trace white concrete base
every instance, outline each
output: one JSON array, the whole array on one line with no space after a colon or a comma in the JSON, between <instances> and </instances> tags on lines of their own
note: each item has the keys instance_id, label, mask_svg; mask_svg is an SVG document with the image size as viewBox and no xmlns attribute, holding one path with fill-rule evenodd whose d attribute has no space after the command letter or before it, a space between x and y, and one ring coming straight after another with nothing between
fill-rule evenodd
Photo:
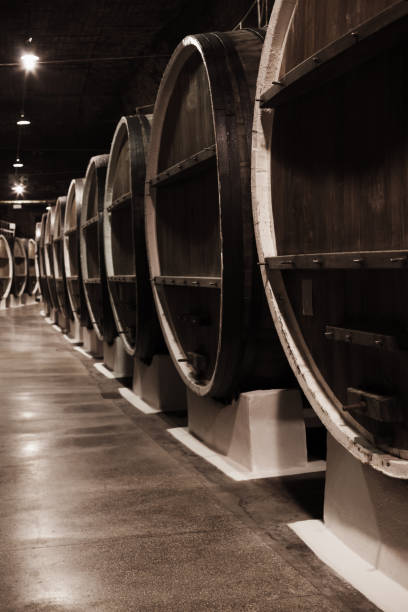
<instances>
[{"instance_id":1,"label":"white concrete base","mask_svg":"<svg viewBox=\"0 0 408 612\"><path fill-rule=\"evenodd\" d=\"M21 305L33 305L37 303L36 296L34 295L29 295L25 293L21 296Z\"/></svg>"},{"instance_id":2,"label":"white concrete base","mask_svg":"<svg viewBox=\"0 0 408 612\"><path fill-rule=\"evenodd\" d=\"M22 296L15 296L12 294L11 293L7 299L8 301L8 307L13 308L14 308L22 306Z\"/></svg>"},{"instance_id":3,"label":"white concrete base","mask_svg":"<svg viewBox=\"0 0 408 612\"><path fill-rule=\"evenodd\" d=\"M176 428L171 428L166 431L186 447L197 455L201 457L235 481L242 481L300 474L297 466L285 468L280 467L257 471L250 471L241 465L232 460L228 457L211 449L189 432L188 428L180 427ZM325 470L325 461L316 461L310 462L303 468L302 473L307 473L320 472Z\"/></svg>"},{"instance_id":4,"label":"white concrete base","mask_svg":"<svg viewBox=\"0 0 408 612\"><path fill-rule=\"evenodd\" d=\"M309 547L319 558L384 612L405 612L408 608L408 590L379 570L373 565L365 560L348 547L326 527L322 521L316 520L307 520L293 523L288 525Z\"/></svg>"},{"instance_id":5,"label":"white concrete base","mask_svg":"<svg viewBox=\"0 0 408 612\"><path fill-rule=\"evenodd\" d=\"M206 397L200 397L187 390L188 416L188 430L210 448L232 461L242 469L258 477L296 474L325 470L325 461L309 462L307 458L306 433L302 400L299 391L292 389L275 389L254 391L241 394L238 399L227 405Z\"/></svg>"},{"instance_id":6,"label":"white concrete base","mask_svg":"<svg viewBox=\"0 0 408 612\"><path fill-rule=\"evenodd\" d=\"M82 344L82 328L78 319L74 314L74 321L70 320L66 335L63 337L72 344Z\"/></svg>"},{"instance_id":7,"label":"white concrete base","mask_svg":"<svg viewBox=\"0 0 408 612\"><path fill-rule=\"evenodd\" d=\"M107 342L103 341L103 360L104 364L112 373L114 378L131 378L133 371L133 358L126 352L121 338L118 335L114 340L112 344L108 344Z\"/></svg>"},{"instance_id":8,"label":"white concrete base","mask_svg":"<svg viewBox=\"0 0 408 612\"><path fill-rule=\"evenodd\" d=\"M93 364L96 370L98 371L107 378L110 379L115 379L115 377L111 370L108 369L103 363L97 362Z\"/></svg>"},{"instance_id":9,"label":"white concrete base","mask_svg":"<svg viewBox=\"0 0 408 612\"><path fill-rule=\"evenodd\" d=\"M145 364L135 357L133 365L133 379L132 390L127 389L119 390L123 396L133 405L146 414L161 412L173 412L186 410L186 389L173 364L169 355L155 355L150 365Z\"/></svg>"},{"instance_id":10,"label":"white concrete base","mask_svg":"<svg viewBox=\"0 0 408 612\"><path fill-rule=\"evenodd\" d=\"M7 310L9 306L8 305L8 299L6 298L2 298L0 302L0 311L5 310Z\"/></svg>"},{"instance_id":11,"label":"white concrete base","mask_svg":"<svg viewBox=\"0 0 408 612\"><path fill-rule=\"evenodd\" d=\"M372 566L408 590L408 481L388 477L358 461L328 434L327 474L325 494L324 519L326 527L343 542Z\"/></svg>"},{"instance_id":12,"label":"white concrete base","mask_svg":"<svg viewBox=\"0 0 408 612\"><path fill-rule=\"evenodd\" d=\"M122 387L118 389L121 396L141 412L145 414L152 414L161 413L162 410L154 408L147 403L143 400L131 390L125 387Z\"/></svg>"},{"instance_id":13,"label":"white concrete base","mask_svg":"<svg viewBox=\"0 0 408 612\"><path fill-rule=\"evenodd\" d=\"M84 356L90 359L94 359L93 358L92 354L91 354L83 349L82 346L76 345L75 347L74 345L74 350L75 350L80 353Z\"/></svg>"},{"instance_id":14,"label":"white concrete base","mask_svg":"<svg viewBox=\"0 0 408 612\"><path fill-rule=\"evenodd\" d=\"M50 312L49 317L46 318L46 321L52 325L53 324L59 325L59 315L58 311L52 308Z\"/></svg>"},{"instance_id":15,"label":"white concrete base","mask_svg":"<svg viewBox=\"0 0 408 612\"><path fill-rule=\"evenodd\" d=\"M82 340L83 344L82 346L84 351L91 354L95 358L103 358L103 343L98 339L94 330L83 327L82 330Z\"/></svg>"}]
</instances>

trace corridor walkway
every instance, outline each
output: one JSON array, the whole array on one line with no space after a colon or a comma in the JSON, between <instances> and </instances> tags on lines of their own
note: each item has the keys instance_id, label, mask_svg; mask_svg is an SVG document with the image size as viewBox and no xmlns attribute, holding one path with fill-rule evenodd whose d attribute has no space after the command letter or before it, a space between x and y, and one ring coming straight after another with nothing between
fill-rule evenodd
<instances>
[{"instance_id":1,"label":"corridor walkway","mask_svg":"<svg viewBox=\"0 0 408 612\"><path fill-rule=\"evenodd\" d=\"M0 611L154 611L249 610L288 611L369 611L377 609L325 567L286 526L286 522L321 516L324 480L320 477L274 479L236 483L184 449L166 433L166 428L183 424L183 417L139 414L117 394L118 382L106 379L40 316L38 305L0 312Z\"/></svg>"}]
</instances>

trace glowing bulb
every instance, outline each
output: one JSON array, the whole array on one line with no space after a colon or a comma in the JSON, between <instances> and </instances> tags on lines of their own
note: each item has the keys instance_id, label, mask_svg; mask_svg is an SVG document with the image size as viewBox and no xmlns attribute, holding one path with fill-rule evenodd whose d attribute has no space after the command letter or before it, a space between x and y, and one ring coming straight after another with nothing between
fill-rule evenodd
<instances>
[{"instance_id":1,"label":"glowing bulb","mask_svg":"<svg viewBox=\"0 0 408 612\"><path fill-rule=\"evenodd\" d=\"M31 52L22 55L20 59L21 59L22 64L23 68L27 71L33 71L35 68L39 59L40 58L33 53Z\"/></svg>"},{"instance_id":2,"label":"glowing bulb","mask_svg":"<svg viewBox=\"0 0 408 612\"><path fill-rule=\"evenodd\" d=\"M21 112L20 117L17 121L17 125L22 126L30 125L31 121L24 116L24 113L22 113Z\"/></svg>"},{"instance_id":3,"label":"glowing bulb","mask_svg":"<svg viewBox=\"0 0 408 612\"><path fill-rule=\"evenodd\" d=\"M19 168L23 167L24 164L21 161L19 157L17 157L15 162L13 163L13 167L15 168Z\"/></svg>"},{"instance_id":4,"label":"glowing bulb","mask_svg":"<svg viewBox=\"0 0 408 612\"><path fill-rule=\"evenodd\" d=\"M13 185L12 189L15 193L18 196L23 194L25 190L25 186L24 185L20 183L17 183Z\"/></svg>"}]
</instances>

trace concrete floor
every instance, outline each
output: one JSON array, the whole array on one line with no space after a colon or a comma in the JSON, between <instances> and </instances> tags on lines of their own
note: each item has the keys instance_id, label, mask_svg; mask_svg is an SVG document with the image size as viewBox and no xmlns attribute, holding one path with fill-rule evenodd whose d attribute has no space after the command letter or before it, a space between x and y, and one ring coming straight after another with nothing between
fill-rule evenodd
<instances>
[{"instance_id":1,"label":"concrete floor","mask_svg":"<svg viewBox=\"0 0 408 612\"><path fill-rule=\"evenodd\" d=\"M165 430L184 423L182 416L143 416L125 402L117 392L118 382L107 380L92 367L92 362L79 354L40 315L38 305L0 312L0 525L1 541L0 572L0 611L68 611L187 610L358 611L378 609L323 565L285 524L290 521L321 517L324 481L322 477L271 479L236 483L179 445Z\"/></svg>"}]
</instances>

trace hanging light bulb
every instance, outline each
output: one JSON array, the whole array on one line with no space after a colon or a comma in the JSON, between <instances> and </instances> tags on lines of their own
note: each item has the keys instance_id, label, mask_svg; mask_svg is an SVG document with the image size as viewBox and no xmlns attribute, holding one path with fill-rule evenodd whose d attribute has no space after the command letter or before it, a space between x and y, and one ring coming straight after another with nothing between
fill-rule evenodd
<instances>
[{"instance_id":1,"label":"hanging light bulb","mask_svg":"<svg viewBox=\"0 0 408 612\"><path fill-rule=\"evenodd\" d=\"M12 190L16 195L17 196L23 195L25 190L25 186L21 183L15 183L12 188Z\"/></svg>"},{"instance_id":2,"label":"hanging light bulb","mask_svg":"<svg viewBox=\"0 0 408 612\"><path fill-rule=\"evenodd\" d=\"M38 60L39 62L39 57L30 51L29 53L24 53L20 58L20 59L22 63L22 67L28 72L33 71L36 67Z\"/></svg>"},{"instance_id":3,"label":"hanging light bulb","mask_svg":"<svg viewBox=\"0 0 408 612\"><path fill-rule=\"evenodd\" d=\"M22 126L26 126L31 124L31 121L26 117L25 116L23 112L20 115L18 120L17 121L17 125Z\"/></svg>"},{"instance_id":4,"label":"hanging light bulb","mask_svg":"<svg viewBox=\"0 0 408 612\"><path fill-rule=\"evenodd\" d=\"M21 161L19 157L17 157L15 162L13 163L13 167L16 168L20 168L24 166L24 165Z\"/></svg>"},{"instance_id":5,"label":"hanging light bulb","mask_svg":"<svg viewBox=\"0 0 408 612\"><path fill-rule=\"evenodd\" d=\"M32 37L27 39L25 44L26 50L21 56L20 58L22 65L23 69L28 72L32 71L36 68L39 58L33 51L32 44Z\"/></svg>"}]
</instances>

